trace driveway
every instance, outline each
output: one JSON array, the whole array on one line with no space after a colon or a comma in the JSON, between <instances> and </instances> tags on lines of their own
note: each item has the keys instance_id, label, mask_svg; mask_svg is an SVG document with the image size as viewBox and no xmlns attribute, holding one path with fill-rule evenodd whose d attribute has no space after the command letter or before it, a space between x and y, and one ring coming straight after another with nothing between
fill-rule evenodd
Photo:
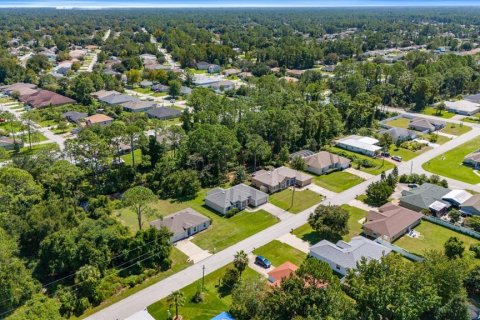
<instances>
[{"instance_id":1,"label":"driveway","mask_svg":"<svg viewBox=\"0 0 480 320\"><path fill-rule=\"evenodd\" d=\"M310 249L310 244L307 242L290 233L288 233L283 235L276 239L277 240L290 246L296 249L308 254Z\"/></svg>"},{"instance_id":2,"label":"driveway","mask_svg":"<svg viewBox=\"0 0 480 320\"><path fill-rule=\"evenodd\" d=\"M377 211L377 208L370 206L361 201L356 199L353 199L348 202L348 205L353 206L366 211L373 210Z\"/></svg>"},{"instance_id":3,"label":"driveway","mask_svg":"<svg viewBox=\"0 0 480 320\"><path fill-rule=\"evenodd\" d=\"M268 202L258 207L248 210L254 212L260 210L264 210L268 212L282 221L283 220L287 219L292 216L293 216L293 214L272 204Z\"/></svg>"},{"instance_id":4,"label":"driveway","mask_svg":"<svg viewBox=\"0 0 480 320\"><path fill-rule=\"evenodd\" d=\"M144 309L144 310L134 313L134 314L124 320L156 320L148 313L147 309Z\"/></svg>"},{"instance_id":5,"label":"driveway","mask_svg":"<svg viewBox=\"0 0 480 320\"><path fill-rule=\"evenodd\" d=\"M251 254L248 254L249 263L248 264L249 267L267 278L268 278L268 272L269 272L274 269L274 268L273 264L270 268L266 269L254 263L255 261L255 257L256 257L253 253L249 253Z\"/></svg>"},{"instance_id":6,"label":"driveway","mask_svg":"<svg viewBox=\"0 0 480 320\"><path fill-rule=\"evenodd\" d=\"M189 261L196 263L207 258L212 255L211 254L211 253L201 248L192 242L191 241L192 238L188 238L190 239L187 239L176 242L175 247L189 257Z\"/></svg>"},{"instance_id":7,"label":"driveway","mask_svg":"<svg viewBox=\"0 0 480 320\"><path fill-rule=\"evenodd\" d=\"M336 196L337 194L337 193L321 187L313 183L299 190L310 190L321 195L326 197L327 198L332 198Z\"/></svg>"},{"instance_id":8,"label":"driveway","mask_svg":"<svg viewBox=\"0 0 480 320\"><path fill-rule=\"evenodd\" d=\"M357 176L364 179L364 180L368 180L374 177L375 176L368 173L355 169L351 167L348 168L344 170L344 171L348 172Z\"/></svg>"}]
</instances>

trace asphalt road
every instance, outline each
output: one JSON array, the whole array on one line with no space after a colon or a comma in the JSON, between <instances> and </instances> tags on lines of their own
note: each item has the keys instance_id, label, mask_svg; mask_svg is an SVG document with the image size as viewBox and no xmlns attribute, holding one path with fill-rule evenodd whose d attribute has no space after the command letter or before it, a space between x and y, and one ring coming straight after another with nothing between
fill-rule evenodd
<instances>
[{"instance_id":1,"label":"asphalt road","mask_svg":"<svg viewBox=\"0 0 480 320\"><path fill-rule=\"evenodd\" d=\"M311 212L315 209L316 205L298 214L294 215L258 233L183 270L112 305L86 318L90 320L112 320L123 319L159 300L166 297L173 291L178 290L200 279L202 275L202 269L205 265L206 275L232 262L234 254L242 249L249 254L255 249L268 243L298 227L306 223ZM403 162L398 165L399 173L410 173L411 168L415 172L423 172L421 164L479 135L480 129L474 125L471 131L434 149L430 150L410 161ZM375 176L367 181L323 201L324 204L340 205L347 203L358 195L365 193L367 187L374 181L378 181L381 176ZM463 183L451 180L453 186L463 187ZM480 187L468 185L468 189L480 191Z\"/></svg>"}]
</instances>

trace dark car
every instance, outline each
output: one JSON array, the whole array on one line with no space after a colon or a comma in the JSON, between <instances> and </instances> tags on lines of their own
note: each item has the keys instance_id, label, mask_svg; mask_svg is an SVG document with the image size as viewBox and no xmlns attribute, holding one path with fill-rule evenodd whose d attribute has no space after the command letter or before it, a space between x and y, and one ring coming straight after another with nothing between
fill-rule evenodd
<instances>
[{"instance_id":1,"label":"dark car","mask_svg":"<svg viewBox=\"0 0 480 320\"><path fill-rule=\"evenodd\" d=\"M271 267L271 262L269 260L262 256L257 256L255 259L255 264L256 264L262 267L267 269Z\"/></svg>"}]
</instances>

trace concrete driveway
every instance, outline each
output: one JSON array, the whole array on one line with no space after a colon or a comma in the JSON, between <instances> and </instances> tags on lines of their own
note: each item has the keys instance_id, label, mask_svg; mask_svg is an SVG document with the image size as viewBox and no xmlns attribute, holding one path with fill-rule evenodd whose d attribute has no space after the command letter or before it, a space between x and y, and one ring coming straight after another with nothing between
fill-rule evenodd
<instances>
[{"instance_id":1,"label":"concrete driveway","mask_svg":"<svg viewBox=\"0 0 480 320\"><path fill-rule=\"evenodd\" d=\"M255 208L255 209L250 211L254 212L260 210L264 210L268 212L282 221L283 220L287 219L293 215L293 214L272 204L267 202L267 203Z\"/></svg>"},{"instance_id":2,"label":"concrete driveway","mask_svg":"<svg viewBox=\"0 0 480 320\"><path fill-rule=\"evenodd\" d=\"M268 272L269 272L274 269L274 268L273 264L270 268L266 269L256 264L255 263L255 257L256 257L253 253L249 253L251 254L248 254L249 261L248 265L249 267L265 277L268 278Z\"/></svg>"},{"instance_id":3,"label":"concrete driveway","mask_svg":"<svg viewBox=\"0 0 480 320\"><path fill-rule=\"evenodd\" d=\"M344 170L344 171L348 172L357 176L364 179L364 180L368 180L374 177L375 176L368 173L355 169L351 167Z\"/></svg>"},{"instance_id":4,"label":"concrete driveway","mask_svg":"<svg viewBox=\"0 0 480 320\"><path fill-rule=\"evenodd\" d=\"M192 242L191 241L192 237L187 239L176 242L175 247L189 257L189 261L196 263L207 258L212 255L211 254L211 253L201 248Z\"/></svg>"},{"instance_id":5,"label":"concrete driveway","mask_svg":"<svg viewBox=\"0 0 480 320\"><path fill-rule=\"evenodd\" d=\"M288 233L283 235L276 239L277 240L290 246L296 249L308 254L310 249L310 244L307 242L290 233Z\"/></svg>"}]
</instances>

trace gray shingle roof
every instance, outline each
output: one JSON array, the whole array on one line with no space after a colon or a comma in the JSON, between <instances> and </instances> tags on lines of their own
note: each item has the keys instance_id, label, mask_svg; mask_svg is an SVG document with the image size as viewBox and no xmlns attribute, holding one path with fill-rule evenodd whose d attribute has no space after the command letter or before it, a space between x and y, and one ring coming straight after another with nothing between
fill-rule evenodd
<instances>
[{"instance_id":1,"label":"gray shingle roof","mask_svg":"<svg viewBox=\"0 0 480 320\"><path fill-rule=\"evenodd\" d=\"M86 113L79 112L73 111L70 111L63 113L63 115L65 118L70 120L76 122L83 119L87 117L89 115Z\"/></svg>"},{"instance_id":2,"label":"gray shingle roof","mask_svg":"<svg viewBox=\"0 0 480 320\"><path fill-rule=\"evenodd\" d=\"M442 197L449 193L451 190L440 186L428 183L424 183L418 188L407 191L402 192L403 197L399 198L401 202L409 204L419 208L427 209L430 205L436 201L445 202L442 201Z\"/></svg>"},{"instance_id":3,"label":"gray shingle roof","mask_svg":"<svg viewBox=\"0 0 480 320\"><path fill-rule=\"evenodd\" d=\"M112 94L107 96L99 98L99 100L105 103L112 105L116 105L121 104L126 102L135 101L139 101L139 99L128 95L122 94Z\"/></svg>"},{"instance_id":4,"label":"gray shingle roof","mask_svg":"<svg viewBox=\"0 0 480 320\"><path fill-rule=\"evenodd\" d=\"M213 189L208 192L206 199L216 204L217 205L225 208L238 201L245 201L249 199L249 198L258 199L269 196L267 194L261 191L251 187L244 184L239 184L228 189L218 188Z\"/></svg>"},{"instance_id":5,"label":"gray shingle roof","mask_svg":"<svg viewBox=\"0 0 480 320\"><path fill-rule=\"evenodd\" d=\"M158 107L160 108L155 108L151 109L146 112L150 117L152 117L160 119L166 119L180 116L182 112L179 110L166 107Z\"/></svg>"},{"instance_id":6,"label":"gray shingle roof","mask_svg":"<svg viewBox=\"0 0 480 320\"><path fill-rule=\"evenodd\" d=\"M162 226L164 226L171 232L175 235L181 234L186 230L192 227L198 226L211 220L209 218L199 213L191 208L187 208L167 216L162 219L155 220L149 223L150 225L158 229Z\"/></svg>"}]
</instances>

